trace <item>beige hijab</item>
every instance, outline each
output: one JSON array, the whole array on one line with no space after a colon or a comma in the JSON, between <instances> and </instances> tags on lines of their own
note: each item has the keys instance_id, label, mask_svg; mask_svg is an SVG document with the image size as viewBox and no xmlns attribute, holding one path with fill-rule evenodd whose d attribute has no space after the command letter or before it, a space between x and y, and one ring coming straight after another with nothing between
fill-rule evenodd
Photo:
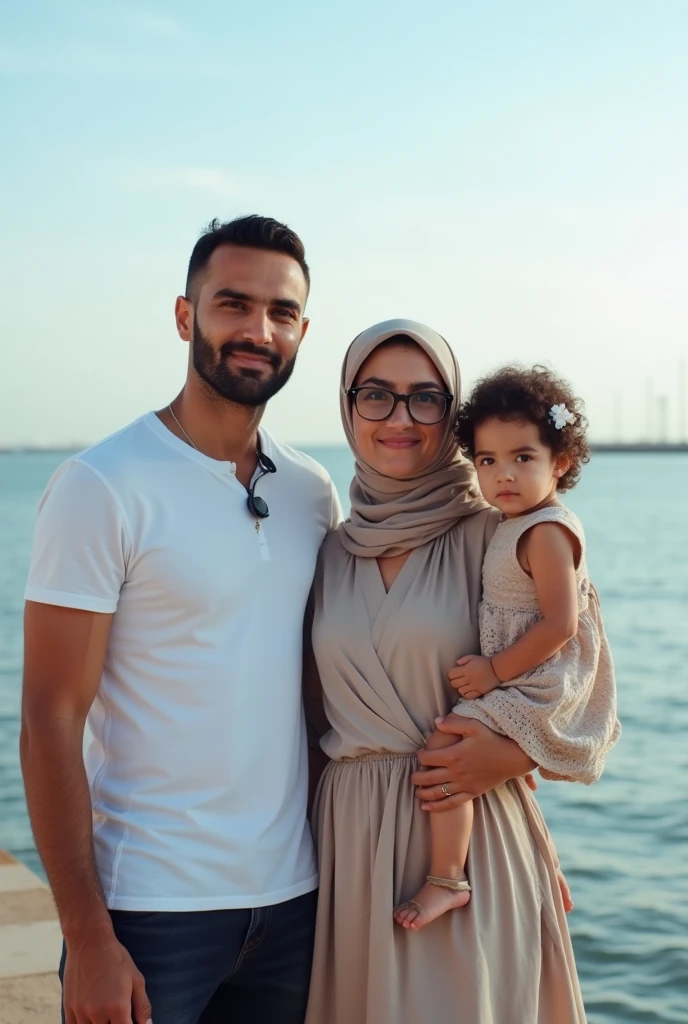
<instances>
[{"instance_id":1,"label":"beige hijab","mask_svg":"<svg viewBox=\"0 0 688 1024\"><path fill-rule=\"evenodd\" d=\"M344 359L341 380L340 405L345 434L355 457L355 474L350 488L351 516L342 526L341 543L351 554L361 557L383 557L401 554L430 542L451 529L459 518L489 507L480 494L474 469L471 463L461 455L453 431L453 426L460 403L460 373L457 361L446 340L427 326L411 320L395 319L372 326L354 339ZM418 344L434 363L453 399L444 423L445 435L437 456L416 478L401 480L380 474L363 460L354 438L352 402L346 392L352 386L363 363L380 344L396 335L405 335Z\"/></svg>"}]
</instances>

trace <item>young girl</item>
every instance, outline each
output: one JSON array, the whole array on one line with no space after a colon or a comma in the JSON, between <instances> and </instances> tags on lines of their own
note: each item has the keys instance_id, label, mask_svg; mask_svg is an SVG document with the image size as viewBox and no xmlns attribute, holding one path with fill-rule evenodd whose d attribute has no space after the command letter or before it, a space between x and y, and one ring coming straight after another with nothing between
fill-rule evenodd
<instances>
[{"instance_id":1,"label":"young girl","mask_svg":"<svg viewBox=\"0 0 688 1024\"><path fill-rule=\"evenodd\" d=\"M588 577L583 529L577 517L558 501L558 494L574 487L589 456L580 401L574 397L568 384L543 367L526 370L509 366L480 381L459 413L457 427L460 444L475 463L483 497L503 514L485 557L480 622L481 654L461 657L448 676L462 698L451 713L478 719L493 730L511 737L538 764L541 776L591 783L600 778L606 754L619 737L613 667L596 596ZM465 870L473 818L471 801L445 813L431 815L431 865L427 881L413 899L394 910L395 921L407 928L419 929L448 910L464 906L471 897ZM455 737L436 731L426 746L432 750L455 743ZM565 881L559 877L566 910L572 906Z\"/></svg>"}]
</instances>

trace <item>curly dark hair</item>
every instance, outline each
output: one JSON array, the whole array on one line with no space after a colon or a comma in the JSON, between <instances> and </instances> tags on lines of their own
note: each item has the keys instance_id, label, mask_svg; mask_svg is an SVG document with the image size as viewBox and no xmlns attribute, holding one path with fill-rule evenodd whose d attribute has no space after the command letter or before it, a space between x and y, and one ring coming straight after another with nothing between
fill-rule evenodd
<instances>
[{"instance_id":1,"label":"curly dark hair","mask_svg":"<svg viewBox=\"0 0 688 1024\"><path fill-rule=\"evenodd\" d=\"M468 400L460 408L455 426L455 431L461 447L472 460L475 454L475 429L490 418L531 422L538 427L541 441L556 455L562 455L570 460L570 467L558 482L557 491L571 490L578 482L583 464L589 462L589 448L586 436L588 422L583 413L583 401L574 396L570 384L542 365L537 365L530 369L512 364L478 380ZM577 416L575 422L557 430L550 416L550 408L562 403Z\"/></svg>"}]
</instances>

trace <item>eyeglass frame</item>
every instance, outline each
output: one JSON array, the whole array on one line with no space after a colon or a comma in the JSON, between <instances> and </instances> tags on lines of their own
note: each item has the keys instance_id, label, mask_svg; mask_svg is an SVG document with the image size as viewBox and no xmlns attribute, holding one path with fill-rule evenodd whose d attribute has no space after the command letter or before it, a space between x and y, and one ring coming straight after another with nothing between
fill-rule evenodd
<instances>
[{"instance_id":1,"label":"eyeglass frame","mask_svg":"<svg viewBox=\"0 0 688 1024\"><path fill-rule=\"evenodd\" d=\"M367 422L383 422L392 416L399 402L403 403L411 420L415 423L424 426L436 425L445 419L449 410L454 397L451 393L433 390L413 392L408 394L399 394L381 386L367 384L348 389L345 393L352 397L354 406L359 416ZM393 406L389 413L380 419L370 419L363 415L358 408L357 401L357 394L364 390L371 390L382 391L393 397ZM438 421L426 422L416 419L410 409L409 403L412 398L423 394L438 395L446 400L444 413Z\"/></svg>"},{"instance_id":2,"label":"eyeglass frame","mask_svg":"<svg viewBox=\"0 0 688 1024\"><path fill-rule=\"evenodd\" d=\"M266 475L276 473L277 469L272 460L259 449L256 452L259 466L261 470L260 474L254 479L248 489L247 504L250 514L257 519L262 520L269 517L269 509L264 499L255 495L255 488L258 482Z\"/></svg>"}]
</instances>

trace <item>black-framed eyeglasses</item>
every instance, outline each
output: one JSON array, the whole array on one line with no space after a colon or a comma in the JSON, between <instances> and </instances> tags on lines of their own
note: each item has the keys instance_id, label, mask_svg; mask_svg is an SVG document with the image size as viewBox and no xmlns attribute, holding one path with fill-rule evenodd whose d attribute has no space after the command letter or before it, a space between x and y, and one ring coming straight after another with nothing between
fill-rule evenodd
<instances>
[{"instance_id":1,"label":"black-framed eyeglasses","mask_svg":"<svg viewBox=\"0 0 688 1024\"><path fill-rule=\"evenodd\" d=\"M381 421L389 418L394 412L398 403L403 402L411 419L420 424L429 425L439 423L445 418L453 397L450 393L438 391L423 391L410 394L399 394L384 388L369 385L351 388L346 392L352 398L358 415L369 421Z\"/></svg>"},{"instance_id":2,"label":"black-framed eyeglasses","mask_svg":"<svg viewBox=\"0 0 688 1024\"><path fill-rule=\"evenodd\" d=\"M259 449L256 454L261 472L253 481L248 489L247 504L250 514L258 519L265 519L269 517L269 511L268 506L264 499L259 496L255 495L255 488L260 479L264 476L268 474L276 473L277 470L275 465L270 458Z\"/></svg>"}]
</instances>

